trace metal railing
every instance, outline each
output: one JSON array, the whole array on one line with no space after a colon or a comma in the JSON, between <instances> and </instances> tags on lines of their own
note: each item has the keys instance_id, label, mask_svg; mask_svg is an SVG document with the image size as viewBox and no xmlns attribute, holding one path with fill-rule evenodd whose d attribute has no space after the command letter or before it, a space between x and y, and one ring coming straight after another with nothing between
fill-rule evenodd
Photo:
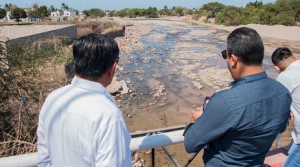
<instances>
[{"instance_id":1,"label":"metal railing","mask_svg":"<svg viewBox=\"0 0 300 167\"><path fill-rule=\"evenodd\" d=\"M152 167L154 167L155 161L155 152L154 148L162 147L162 148L169 157L176 167L180 167L179 163L176 160L173 156L168 150L165 146L170 145L178 144L183 142L184 140L183 132L186 125L179 125L181 126L176 126L164 128L150 130L144 131L140 131L131 133L132 139L131 138L130 148L133 156L137 150L138 151L152 149ZM37 167L37 153L32 153L30 154L26 154L1 158L0 159L0 166L7 167ZM183 167L187 167L190 163L197 155L199 153L194 153L193 155ZM281 145L281 134L278 134L276 148L279 148Z\"/></svg>"},{"instance_id":2,"label":"metal railing","mask_svg":"<svg viewBox=\"0 0 300 167\"><path fill-rule=\"evenodd\" d=\"M160 147L164 148L163 149L168 155L175 165L177 167L181 167L172 155L167 149L165 146L170 145L181 143L184 141L184 136L182 135L185 127L185 125L179 125L181 126L176 126L164 128L150 130L131 133L132 139L131 138L130 148L132 153L134 154L134 152L142 150L152 149L152 166L154 166L155 158L154 148ZM0 158L0 166L7 167L36 167L37 165L37 153L30 153L32 154L27 154L7 157L3 158Z\"/></svg>"}]
</instances>

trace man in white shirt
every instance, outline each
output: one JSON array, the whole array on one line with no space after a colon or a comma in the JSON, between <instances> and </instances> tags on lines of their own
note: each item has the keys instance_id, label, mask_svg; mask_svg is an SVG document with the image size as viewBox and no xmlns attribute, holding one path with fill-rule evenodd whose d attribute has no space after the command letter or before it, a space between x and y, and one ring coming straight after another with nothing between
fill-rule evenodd
<instances>
[{"instance_id":1,"label":"man in white shirt","mask_svg":"<svg viewBox=\"0 0 300 167\"><path fill-rule=\"evenodd\" d=\"M274 63L276 70L280 73L277 78L277 82L278 81L284 85L290 92L292 96L292 101L291 110L293 117L295 126L295 130L292 133L292 135L294 142L289 150L289 154L282 167L295 166L299 165L300 159L300 60L298 60L298 57L294 56L291 51L287 48L286 47L282 47L275 50L272 55L272 62Z\"/></svg>"},{"instance_id":2,"label":"man in white shirt","mask_svg":"<svg viewBox=\"0 0 300 167\"><path fill-rule=\"evenodd\" d=\"M52 92L47 98L40 113L37 133L38 137L38 167L61 167L65 166L72 167L83 167L106 166L123 167L132 166L131 152L129 147L131 138L122 114L118 108L114 99L105 88L111 83L119 57L119 49L117 43L111 38L107 36L99 34L91 34L81 37L74 42L73 47L73 51L76 76L73 79L71 84L60 88Z\"/></svg>"}]
</instances>

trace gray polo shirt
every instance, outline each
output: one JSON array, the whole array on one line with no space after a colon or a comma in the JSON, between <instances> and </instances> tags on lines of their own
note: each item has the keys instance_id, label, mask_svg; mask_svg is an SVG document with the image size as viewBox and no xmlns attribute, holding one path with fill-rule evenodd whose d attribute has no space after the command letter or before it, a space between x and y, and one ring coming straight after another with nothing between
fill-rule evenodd
<instances>
[{"instance_id":1,"label":"gray polo shirt","mask_svg":"<svg viewBox=\"0 0 300 167\"><path fill-rule=\"evenodd\" d=\"M296 145L300 143L300 60L297 60L289 65L286 70L282 72L278 75L277 80L278 81L281 83L288 89L292 96L292 100L291 111L292 111L294 115L294 119L295 129L292 133L292 136Z\"/></svg>"}]
</instances>

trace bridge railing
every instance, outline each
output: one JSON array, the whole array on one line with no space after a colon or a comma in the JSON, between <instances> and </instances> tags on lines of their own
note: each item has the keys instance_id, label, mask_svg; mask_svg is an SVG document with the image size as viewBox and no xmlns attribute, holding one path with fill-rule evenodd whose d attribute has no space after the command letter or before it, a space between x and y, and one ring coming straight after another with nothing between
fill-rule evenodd
<instances>
[{"instance_id":1,"label":"bridge railing","mask_svg":"<svg viewBox=\"0 0 300 167\"><path fill-rule=\"evenodd\" d=\"M176 126L164 128L142 131L131 133L132 139L131 138L130 148L132 153L142 150L152 149L152 166L154 166L155 157L154 156L154 148L161 147L163 148L175 165L175 166L179 166L178 162L177 162L167 149L165 146L170 145L181 143L184 141L184 136L182 135L185 127L185 125L179 125L181 126ZM26 154L0 158L0 166L7 167L36 167L37 165L37 153L29 153L31 154Z\"/></svg>"}]
</instances>

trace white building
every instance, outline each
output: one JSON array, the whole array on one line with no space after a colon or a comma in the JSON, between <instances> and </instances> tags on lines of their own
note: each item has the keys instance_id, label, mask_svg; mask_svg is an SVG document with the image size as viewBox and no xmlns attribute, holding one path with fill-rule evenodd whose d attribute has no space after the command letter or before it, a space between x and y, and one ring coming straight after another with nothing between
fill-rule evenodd
<instances>
[{"instance_id":1,"label":"white building","mask_svg":"<svg viewBox=\"0 0 300 167\"><path fill-rule=\"evenodd\" d=\"M71 16L75 17L76 15L76 11L64 11L63 14L64 18L66 15L68 17L70 16L73 17Z\"/></svg>"},{"instance_id":2,"label":"white building","mask_svg":"<svg viewBox=\"0 0 300 167\"><path fill-rule=\"evenodd\" d=\"M63 16L64 12L62 11L56 10L58 11L52 12L51 11L51 16L49 17L59 17Z\"/></svg>"},{"instance_id":3,"label":"white building","mask_svg":"<svg viewBox=\"0 0 300 167\"><path fill-rule=\"evenodd\" d=\"M76 18L76 11L70 11L68 10L62 11L56 10L58 11L53 12L52 11L50 16L53 20L55 18L59 18L61 19L65 17L67 17L68 20L71 20Z\"/></svg>"}]
</instances>

